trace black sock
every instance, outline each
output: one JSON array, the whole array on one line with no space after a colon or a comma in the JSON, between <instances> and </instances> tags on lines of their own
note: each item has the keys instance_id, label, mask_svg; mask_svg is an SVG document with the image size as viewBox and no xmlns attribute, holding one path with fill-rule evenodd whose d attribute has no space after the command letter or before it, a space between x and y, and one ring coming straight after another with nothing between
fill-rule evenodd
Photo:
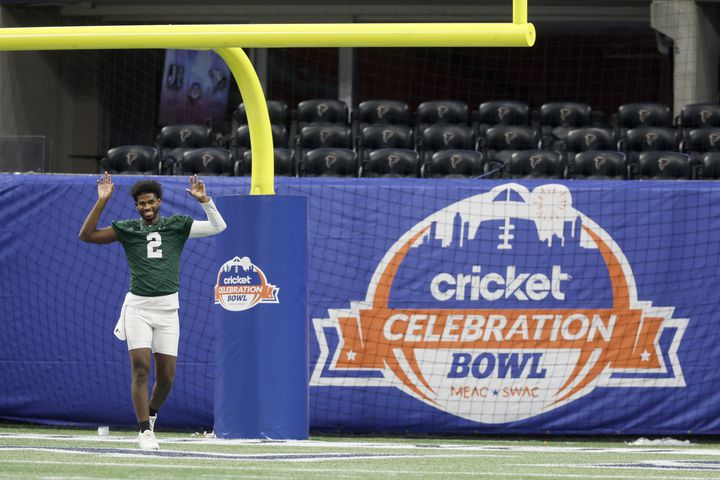
<instances>
[{"instance_id":1,"label":"black sock","mask_svg":"<svg viewBox=\"0 0 720 480\"><path fill-rule=\"evenodd\" d=\"M149 415L152 416L156 416L158 412L158 411L150 407L149 410Z\"/></svg>"},{"instance_id":2,"label":"black sock","mask_svg":"<svg viewBox=\"0 0 720 480\"><path fill-rule=\"evenodd\" d=\"M143 421L138 424L139 425L140 433L141 433L147 430L150 430L149 420L145 421Z\"/></svg>"}]
</instances>

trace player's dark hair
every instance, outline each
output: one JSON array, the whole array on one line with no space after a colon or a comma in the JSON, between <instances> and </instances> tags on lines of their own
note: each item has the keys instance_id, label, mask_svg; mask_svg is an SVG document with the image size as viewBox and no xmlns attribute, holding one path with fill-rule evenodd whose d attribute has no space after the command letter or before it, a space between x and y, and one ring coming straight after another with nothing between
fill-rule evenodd
<instances>
[{"instance_id":1,"label":"player's dark hair","mask_svg":"<svg viewBox=\"0 0 720 480\"><path fill-rule=\"evenodd\" d=\"M162 198L162 186L157 182L153 180L146 180L142 181L139 181L132 185L131 194L136 203L139 196L143 194L150 193L154 193L157 198L160 199Z\"/></svg>"}]
</instances>

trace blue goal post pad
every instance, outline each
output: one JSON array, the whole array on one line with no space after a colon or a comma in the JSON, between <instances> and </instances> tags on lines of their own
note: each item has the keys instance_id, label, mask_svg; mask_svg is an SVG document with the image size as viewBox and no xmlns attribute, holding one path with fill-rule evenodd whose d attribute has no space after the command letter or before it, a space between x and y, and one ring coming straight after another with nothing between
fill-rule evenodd
<instances>
[{"instance_id":1,"label":"blue goal post pad","mask_svg":"<svg viewBox=\"0 0 720 480\"><path fill-rule=\"evenodd\" d=\"M217 237L215 265L217 275L213 292L216 333L216 359L214 417L214 431L218 437L233 438L308 439L309 426L308 347L308 208L307 196L229 196L216 198L217 204L228 225L227 230Z\"/></svg>"}]
</instances>

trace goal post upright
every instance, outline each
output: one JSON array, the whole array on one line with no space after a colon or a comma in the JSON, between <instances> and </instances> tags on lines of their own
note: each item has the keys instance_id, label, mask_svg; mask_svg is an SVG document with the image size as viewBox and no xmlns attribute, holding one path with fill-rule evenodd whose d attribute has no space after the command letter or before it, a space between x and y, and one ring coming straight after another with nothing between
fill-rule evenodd
<instances>
[{"instance_id":1,"label":"goal post upright","mask_svg":"<svg viewBox=\"0 0 720 480\"><path fill-rule=\"evenodd\" d=\"M261 83L250 60L241 48L218 48L214 50L227 63L237 83L245 106L249 129L252 159L250 195L274 195L274 153L272 133L267 105Z\"/></svg>"},{"instance_id":2,"label":"goal post upright","mask_svg":"<svg viewBox=\"0 0 720 480\"><path fill-rule=\"evenodd\" d=\"M527 0L513 0L513 23L517 25L523 25L527 24ZM533 30L533 36L534 34L534 28Z\"/></svg>"}]
</instances>

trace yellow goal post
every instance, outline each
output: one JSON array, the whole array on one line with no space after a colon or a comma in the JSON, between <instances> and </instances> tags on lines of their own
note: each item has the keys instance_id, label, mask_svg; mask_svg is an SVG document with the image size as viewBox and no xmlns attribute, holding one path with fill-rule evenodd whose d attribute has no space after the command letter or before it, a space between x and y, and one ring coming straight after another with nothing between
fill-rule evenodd
<instances>
[{"instance_id":1,"label":"yellow goal post","mask_svg":"<svg viewBox=\"0 0 720 480\"><path fill-rule=\"evenodd\" d=\"M227 62L237 83L246 108L252 148L252 168L250 194L274 195L274 169L273 148L269 116L264 94L255 70L242 48L346 47L531 47L535 41L535 30L533 24L527 22L527 0L513 0L513 23L385 23L323 24L162 25L37 27L0 28L0 51L47 50L146 49L212 49Z\"/></svg>"}]
</instances>

